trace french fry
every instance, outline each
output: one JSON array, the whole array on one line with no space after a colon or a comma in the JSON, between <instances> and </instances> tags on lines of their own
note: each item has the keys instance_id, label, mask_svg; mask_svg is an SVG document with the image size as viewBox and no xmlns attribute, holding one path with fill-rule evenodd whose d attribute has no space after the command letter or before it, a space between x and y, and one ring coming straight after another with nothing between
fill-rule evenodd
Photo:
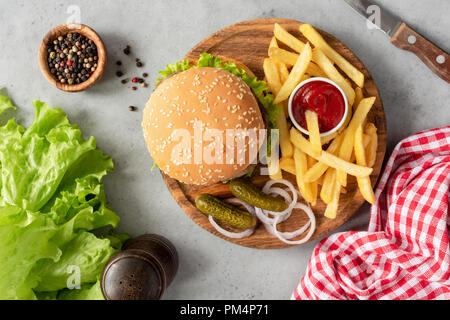
<instances>
[{"instance_id":1,"label":"french fry","mask_svg":"<svg viewBox=\"0 0 450 320\"><path fill-rule=\"evenodd\" d=\"M269 57L281 62L288 66L294 66L298 58L299 54L295 53L294 53L280 48L270 47L268 53Z\"/></svg>"},{"instance_id":2,"label":"french fry","mask_svg":"<svg viewBox=\"0 0 450 320\"><path fill-rule=\"evenodd\" d=\"M277 61L286 65L287 66L294 66L298 58L299 54L295 53L282 49L274 47L270 47L268 52L270 57ZM307 68L306 73L312 76L317 77L326 77L326 74L322 71L318 65L313 62L311 62Z\"/></svg>"},{"instance_id":3,"label":"french fry","mask_svg":"<svg viewBox=\"0 0 450 320\"><path fill-rule=\"evenodd\" d=\"M277 67L280 79L281 84L283 84L287 79L289 75L289 72L287 67L285 63L282 62L277 60L278 59L273 59ZM276 38L274 37L273 36L269 45L269 47L268 54L270 58L270 51L272 48L276 49L278 48L278 44Z\"/></svg>"},{"instance_id":4,"label":"french fry","mask_svg":"<svg viewBox=\"0 0 450 320\"><path fill-rule=\"evenodd\" d=\"M279 104L280 108L284 109L283 110L283 112L286 118L290 117L289 116L288 104L288 100L285 100ZM288 125L289 127L289 124Z\"/></svg>"},{"instance_id":5,"label":"french fry","mask_svg":"<svg viewBox=\"0 0 450 320\"><path fill-rule=\"evenodd\" d=\"M357 87L355 89L355 100L352 107L349 103L348 110L345 122L343 124L338 130L339 133L343 132L348 125L356 108L357 104L358 105L362 98L362 92L361 88Z\"/></svg>"},{"instance_id":6,"label":"french fry","mask_svg":"<svg viewBox=\"0 0 450 320\"><path fill-rule=\"evenodd\" d=\"M299 53L303 51L305 44L300 40L291 34L283 28L277 23L275 23L274 26L274 35L276 38L278 40Z\"/></svg>"},{"instance_id":7,"label":"french fry","mask_svg":"<svg viewBox=\"0 0 450 320\"><path fill-rule=\"evenodd\" d=\"M294 153L294 159L296 174L296 178L297 184L302 195L308 202L312 203L314 199L313 198L313 194L309 183L306 183L303 179L304 174L307 170L307 155L299 149L295 148Z\"/></svg>"},{"instance_id":8,"label":"french fry","mask_svg":"<svg viewBox=\"0 0 450 320\"><path fill-rule=\"evenodd\" d=\"M326 171L329 167L325 164L321 162L318 162L308 170L304 177L305 182L310 182L315 181L321 177ZM336 154L343 138L343 135L339 135L334 139L328 147L327 150L330 154Z\"/></svg>"},{"instance_id":9,"label":"french fry","mask_svg":"<svg viewBox=\"0 0 450 320\"><path fill-rule=\"evenodd\" d=\"M279 158L278 149L273 149L272 149L269 156L269 154L267 154L267 159L268 171L269 175L272 180L279 180L283 179L281 169L279 165ZM272 138L277 140L275 141L272 140L272 148L276 147L277 148L278 148L277 144L279 143L279 134ZM277 151L274 155L273 151L275 150Z\"/></svg>"},{"instance_id":10,"label":"french fry","mask_svg":"<svg viewBox=\"0 0 450 320\"><path fill-rule=\"evenodd\" d=\"M277 61L277 64L280 76L280 80L283 85L286 80L287 80L289 76L289 72L288 69L284 63L280 62Z\"/></svg>"},{"instance_id":11,"label":"french fry","mask_svg":"<svg viewBox=\"0 0 450 320\"><path fill-rule=\"evenodd\" d=\"M348 111L346 117L346 118L343 124L338 130L337 132L340 133L342 133L347 127L351 119L352 115L352 109L349 104L349 106Z\"/></svg>"},{"instance_id":12,"label":"french fry","mask_svg":"<svg viewBox=\"0 0 450 320\"><path fill-rule=\"evenodd\" d=\"M306 74L304 74L300 79L299 83L310 78L310 76Z\"/></svg>"},{"instance_id":13,"label":"french fry","mask_svg":"<svg viewBox=\"0 0 450 320\"><path fill-rule=\"evenodd\" d=\"M280 79L276 65L272 59L268 58L265 58L263 62L263 68L267 83L270 91L275 95L278 93L282 85Z\"/></svg>"},{"instance_id":14,"label":"french fry","mask_svg":"<svg viewBox=\"0 0 450 320\"><path fill-rule=\"evenodd\" d=\"M317 180L313 182L310 182L309 184L311 192L311 198L312 196L310 203L314 206L316 205L318 190L318 182ZM309 156L308 155L307 160L308 168L313 166L317 161L313 158Z\"/></svg>"},{"instance_id":15,"label":"french fry","mask_svg":"<svg viewBox=\"0 0 450 320\"><path fill-rule=\"evenodd\" d=\"M324 176L323 183L320 194L320 198L327 204L330 204L333 198L336 179L336 170L333 168L328 168Z\"/></svg>"},{"instance_id":16,"label":"french fry","mask_svg":"<svg viewBox=\"0 0 450 320\"><path fill-rule=\"evenodd\" d=\"M283 179L281 169L279 165L277 167L273 161L272 163L269 159L268 163L268 167L269 175L272 180L279 180Z\"/></svg>"},{"instance_id":17,"label":"french fry","mask_svg":"<svg viewBox=\"0 0 450 320\"><path fill-rule=\"evenodd\" d=\"M276 123L279 131L280 145L281 153L283 157L292 157L293 155L293 146L290 140L287 121L286 122L286 117L284 111L282 107L280 107L276 119Z\"/></svg>"},{"instance_id":18,"label":"french fry","mask_svg":"<svg viewBox=\"0 0 450 320\"><path fill-rule=\"evenodd\" d=\"M338 136L338 132L336 130L335 132L322 137L321 138L321 144L324 145L328 144L329 142Z\"/></svg>"},{"instance_id":19,"label":"french fry","mask_svg":"<svg viewBox=\"0 0 450 320\"><path fill-rule=\"evenodd\" d=\"M313 62L311 62L306 71L306 73L314 77L326 77L326 75L324 71L322 71L318 65Z\"/></svg>"},{"instance_id":20,"label":"french fry","mask_svg":"<svg viewBox=\"0 0 450 320\"><path fill-rule=\"evenodd\" d=\"M371 136L367 134L362 133L364 134L362 134L363 145L364 149L366 149L370 143L371 139ZM367 158L366 159L367 161Z\"/></svg>"},{"instance_id":21,"label":"french fry","mask_svg":"<svg viewBox=\"0 0 450 320\"><path fill-rule=\"evenodd\" d=\"M357 87L353 90L355 90L355 100L353 106L353 112L354 112L356 108L359 104L360 102L363 98L363 93L361 88L359 87Z\"/></svg>"},{"instance_id":22,"label":"french fry","mask_svg":"<svg viewBox=\"0 0 450 320\"><path fill-rule=\"evenodd\" d=\"M366 134L363 133L362 136L363 142L363 146L367 153L367 149L370 143L371 138L370 135ZM350 162L355 163L356 159L355 154L353 149L352 155L350 159ZM367 156L366 159L367 161Z\"/></svg>"},{"instance_id":23,"label":"french fry","mask_svg":"<svg viewBox=\"0 0 450 320\"><path fill-rule=\"evenodd\" d=\"M363 126L359 125L355 132L354 143L354 149L356 161L358 165L366 166L367 165L365 157L365 151L363 143L363 134L362 127ZM357 177L357 181L360 191L363 196L369 203L374 204L375 202L375 198L371 184L370 177L368 176L366 177Z\"/></svg>"},{"instance_id":24,"label":"french fry","mask_svg":"<svg viewBox=\"0 0 450 320\"><path fill-rule=\"evenodd\" d=\"M322 185L323 185L324 176L322 175L320 178L315 181L316 183L317 181L317 184L321 186Z\"/></svg>"},{"instance_id":25,"label":"french fry","mask_svg":"<svg viewBox=\"0 0 450 320\"><path fill-rule=\"evenodd\" d=\"M306 109L305 113L305 117L307 125L307 127L309 135L309 139L312 145L314 154L317 156L321 155L322 148L319 128L318 117L316 113L312 111Z\"/></svg>"},{"instance_id":26,"label":"french fry","mask_svg":"<svg viewBox=\"0 0 450 320\"><path fill-rule=\"evenodd\" d=\"M315 48L313 51L313 58L320 68L325 72L328 77L335 82L341 87L345 94L347 98L349 106L353 105L355 98L355 91L342 75L339 72L334 66L331 60L319 49Z\"/></svg>"},{"instance_id":27,"label":"french fry","mask_svg":"<svg viewBox=\"0 0 450 320\"><path fill-rule=\"evenodd\" d=\"M279 140L281 152L282 156L289 157L293 157L293 147L289 139L289 133L287 125L286 116L284 112L284 108L281 106L279 106L279 111L277 115L276 120L277 127L279 131ZM279 78L278 70L274 61L269 58L265 58L263 64L263 68L269 89L275 95L277 95L281 87L280 76Z\"/></svg>"},{"instance_id":28,"label":"french fry","mask_svg":"<svg viewBox=\"0 0 450 320\"><path fill-rule=\"evenodd\" d=\"M370 136L370 141L366 148L366 156L367 166L372 167L373 167L376 161L376 154L378 143L377 129L375 125L372 123L367 123L365 127L365 130L366 134Z\"/></svg>"},{"instance_id":29,"label":"french fry","mask_svg":"<svg viewBox=\"0 0 450 320\"><path fill-rule=\"evenodd\" d=\"M330 167L344 171L344 172L357 177L363 177L368 176L372 173L373 169L367 167L354 164L337 157L326 151L322 151L321 156L315 156L312 151L312 147L309 141L303 137L301 133L295 128L291 128L290 135L291 141L294 145L294 146L310 156L323 163Z\"/></svg>"},{"instance_id":30,"label":"french fry","mask_svg":"<svg viewBox=\"0 0 450 320\"><path fill-rule=\"evenodd\" d=\"M305 37L317 48L321 50L351 79L360 87L364 87L364 77L363 73L356 68L349 62L331 47L323 38L311 25L307 24L300 25L300 30Z\"/></svg>"},{"instance_id":31,"label":"french fry","mask_svg":"<svg viewBox=\"0 0 450 320\"><path fill-rule=\"evenodd\" d=\"M340 192L341 187L339 182L336 179L333 192L333 196L331 201L327 206L325 211L324 216L330 219L335 219L337 214L339 202Z\"/></svg>"},{"instance_id":32,"label":"french fry","mask_svg":"<svg viewBox=\"0 0 450 320\"><path fill-rule=\"evenodd\" d=\"M296 175L295 164L295 162L293 158L290 158L282 157L279 162L279 163L281 170L285 171L294 175Z\"/></svg>"},{"instance_id":33,"label":"french fry","mask_svg":"<svg viewBox=\"0 0 450 320\"><path fill-rule=\"evenodd\" d=\"M273 47L276 48L278 48L278 44L276 38L274 37L273 36L269 44L269 49Z\"/></svg>"},{"instance_id":34,"label":"french fry","mask_svg":"<svg viewBox=\"0 0 450 320\"><path fill-rule=\"evenodd\" d=\"M371 97L369 98L364 98L359 104L349 124L349 125L345 131L343 140L341 144L338 157L345 161L350 161L352 153L354 144L354 137L356 129L363 123L368 113L372 107L375 101L376 97ZM345 187L347 183L347 177L345 172L341 170L337 170L337 178L341 185Z\"/></svg>"},{"instance_id":35,"label":"french fry","mask_svg":"<svg viewBox=\"0 0 450 320\"><path fill-rule=\"evenodd\" d=\"M282 86L274 101L274 104L277 104L287 99L293 90L297 85L304 74L311 60L312 55L312 51L308 42L304 47L304 49L300 55L296 63L292 69L287 80Z\"/></svg>"}]
</instances>

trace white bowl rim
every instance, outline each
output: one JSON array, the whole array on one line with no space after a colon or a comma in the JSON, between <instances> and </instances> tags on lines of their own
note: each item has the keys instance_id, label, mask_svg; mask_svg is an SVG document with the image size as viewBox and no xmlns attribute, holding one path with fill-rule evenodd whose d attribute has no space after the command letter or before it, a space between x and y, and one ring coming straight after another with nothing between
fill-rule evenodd
<instances>
[{"instance_id":1,"label":"white bowl rim","mask_svg":"<svg viewBox=\"0 0 450 320\"><path fill-rule=\"evenodd\" d=\"M338 125L332 129L326 132L320 134L321 137L327 136L335 132L340 129L344 123L348 114L348 109L349 109L347 97L342 89L338 84L331 80L327 78L321 77L311 77L301 82L295 87L290 96L288 103L288 111L290 119L294 126L304 134L309 135L308 131L299 125L295 119L293 115L292 108L292 101L295 94L302 86L310 82L315 81L321 81L326 82L336 87L340 92L344 99L345 107L344 115Z\"/></svg>"}]
</instances>

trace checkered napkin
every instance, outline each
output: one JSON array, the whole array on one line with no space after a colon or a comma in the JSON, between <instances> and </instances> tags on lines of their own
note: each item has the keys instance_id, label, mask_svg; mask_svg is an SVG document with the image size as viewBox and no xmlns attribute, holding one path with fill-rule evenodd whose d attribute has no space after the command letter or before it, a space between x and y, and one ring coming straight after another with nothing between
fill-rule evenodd
<instances>
[{"instance_id":1,"label":"checkered napkin","mask_svg":"<svg viewBox=\"0 0 450 320\"><path fill-rule=\"evenodd\" d=\"M322 240L315 248L304 276L292 295L292 299L450 299L450 253L449 240L450 230L449 207L450 165L450 126L418 133L400 142L393 151L376 190L376 203L372 206L369 226L367 232L346 232L334 234Z\"/></svg>"}]
</instances>

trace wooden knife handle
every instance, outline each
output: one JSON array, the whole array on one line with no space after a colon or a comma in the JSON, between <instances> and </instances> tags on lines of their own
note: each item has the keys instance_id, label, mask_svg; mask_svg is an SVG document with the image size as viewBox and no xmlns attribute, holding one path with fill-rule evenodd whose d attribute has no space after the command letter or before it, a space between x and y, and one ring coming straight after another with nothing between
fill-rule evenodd
<instances>
[{"instance_id":1,"label":"wooden knife handle","mask_svg":"<svg viewBox=\"0 0 450 320\"><path fill-rule=\"evenodd\" d=\"M445 52L404 23L402 23L396 32L391 38L390 42L400 49L407 50L413 53L417 56L436 74L450 84L450 56Z\"/></svg>"}]
</instances>

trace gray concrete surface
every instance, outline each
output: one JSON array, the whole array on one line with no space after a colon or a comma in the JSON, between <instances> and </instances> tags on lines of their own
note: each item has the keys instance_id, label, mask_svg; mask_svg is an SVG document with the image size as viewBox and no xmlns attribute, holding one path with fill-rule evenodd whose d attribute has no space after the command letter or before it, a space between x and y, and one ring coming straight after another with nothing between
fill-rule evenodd
<instances>
[{"instance_id":1,"label":"gray concrete surface","mask_svg":"<svg viewBox=\"0 0 450 320\"><path fill-rule=\"evenodd\" d=\"M157 172L150 172L152 162L145 146L140 127L142 109L153 87L134 92L122 85L115 75L115 60L122 59L129 76L136 71L131 59L127 59L121 52L125 45L130 44L135 55L145 62L144 70L149 73L149 82L153 83L158 71L168 63L178 60L194 45L205 37L221 28L239 21L263 17L284 17L308 22L333 34L349 46L367 66L379 87L386 112L388 127L388 154L399 140L417 131L450 124L449 104L450 94L449 85L433 74L414 55L391 46L386 36L379 31L367 29L365 22L341 0L213 1L199 0L177 1L172 0L94 1L54 1L46 0L22 1L0 0L0 86L5 86L18 107L17 119L26 126L33 118L32 99L40 99L65 110L72 122L79 124L86 136L92 135L97 138L98 146L115 159L116 171L104 179L108 198L121 217L120 230L136 235L147 232L163 234L173 241L180 253L180 268L177 277L165 295L165 299L288 299L303 274L316 242L289 249L263 251L240 247L213 236L196 225L184 214L171 197ZM51 86L41 74L37 61L37 52L41 39L50 28L66 22L69 15L66 11L71 4L80 7L81 22L94 28L102 37L107 47L110 61L105 75L101 82L86 92L71 94L62 92ZM420 32L448 51L450 43L450 2L446 0L415 1L409 0L381 1L377 2L396 13ZM365 204L351 220L337 231L364 230L369 218L369 207ZM139 110L133 113L126 108L131 104L138 106Z\"/></svg>"}]
</instances>

